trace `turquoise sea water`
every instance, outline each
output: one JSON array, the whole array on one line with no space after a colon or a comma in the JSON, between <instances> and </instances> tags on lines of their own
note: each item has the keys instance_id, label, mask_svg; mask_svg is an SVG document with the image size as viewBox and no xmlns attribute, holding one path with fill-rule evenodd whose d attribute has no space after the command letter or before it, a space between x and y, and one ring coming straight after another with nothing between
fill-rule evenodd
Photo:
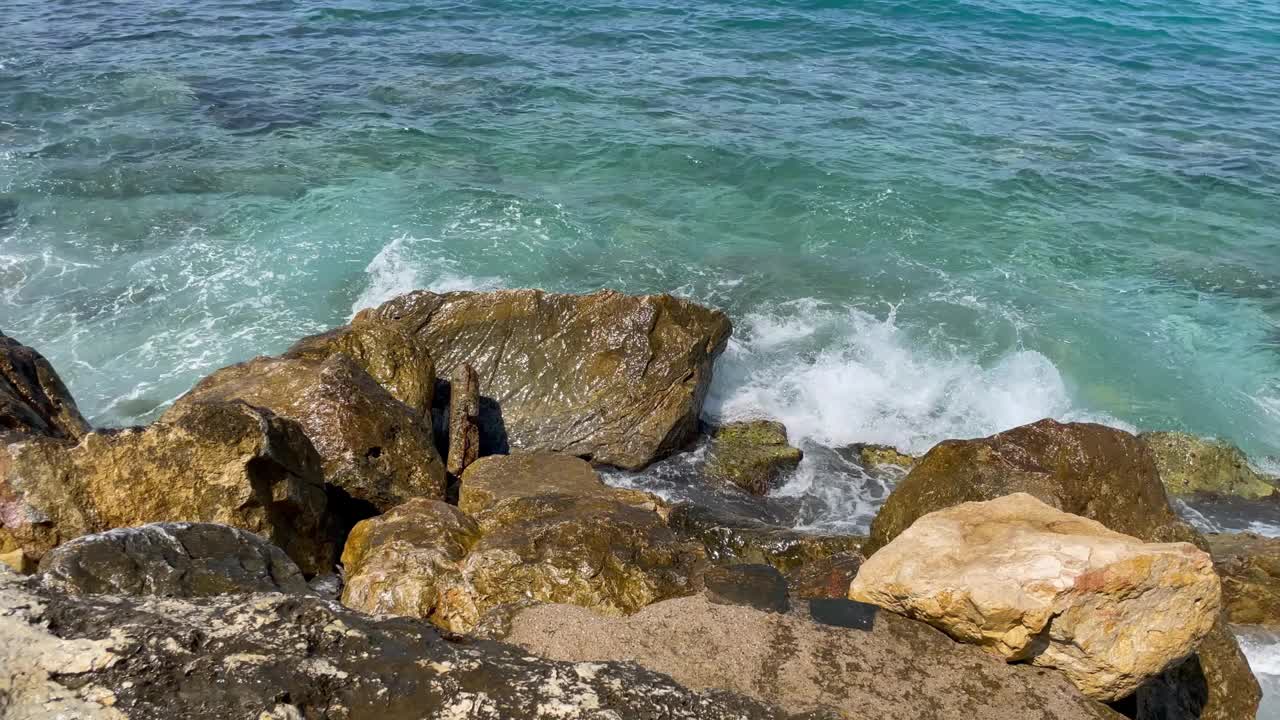
<instances>
[{"instance_id":1,"label":"turquoise sea water","mask_svg":"<svg viewBox=\"0 0 1280 720\"><path fill-rule=\"evenodd\" d=\"M1280 5L1265 1L969 0L675 2L671 0L404 2L7 0L0 44L0 328L45 352L62 374L97 424L144 423L205 373L346 320L354 310L405 290L534 286L563 291L674 291L728 310L737 335L720 366L708 414L779 416L812 458L785 493L820 500L800 525L862 526L884 489L826 479L844 472L824 449L869 440L921 451L942 437L982 435L1046 416L1219 435L1244 447L1258 464L1280 469L1280 402Z\"/></svg>"}]
</instances>

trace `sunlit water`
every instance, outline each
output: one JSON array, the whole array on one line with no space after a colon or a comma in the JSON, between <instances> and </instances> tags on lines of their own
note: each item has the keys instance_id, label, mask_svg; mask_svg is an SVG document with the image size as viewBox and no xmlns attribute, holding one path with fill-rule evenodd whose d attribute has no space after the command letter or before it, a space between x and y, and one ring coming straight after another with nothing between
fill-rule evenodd
<instances>
[{"instance_id":1,"label":"sunlit water","mask_svg":"<svg viewBox=\"0 0 1280 720\"><path fill-rule=\"evenodd\" d=\"M983 435L1043 417L1099 420L1132 429L1182 429L1233 440L1264 467L1280 456L1280 11L1274 3L1166 1L673 2L669 0L495 1L465 3L229 1L191 3L9 0L0 56L0 328L46 353L97 424L146 423L203 374L344 321L356 310L406 290L536 286L561 291L675 292L726 309L737 325L707 406L708 419L768 415L784 421L809 458L778 496L805 528L863 530L888 488L837 452L849 442L881 442L920 452L941 438ZM1280 530L1280 522L1212 508L1189 511L1205 528ZM668 466L631 481L687 495Z\"/></svg>"}]
</instances>

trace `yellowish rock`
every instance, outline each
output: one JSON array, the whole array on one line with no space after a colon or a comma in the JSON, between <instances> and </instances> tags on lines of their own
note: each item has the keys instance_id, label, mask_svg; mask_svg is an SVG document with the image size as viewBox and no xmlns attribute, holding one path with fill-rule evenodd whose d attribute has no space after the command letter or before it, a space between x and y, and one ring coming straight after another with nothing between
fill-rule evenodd
<instances>
[{"instance_id":1,"label":"yellowish rock","mask_svg":"<svg viewBox=\"0 0 1280 720\"><path fill-rule=\"evenodd\" d=\"M1191 655L1214 626L1221 606L1221 586L1208 554L1187 543L1149 543L1109 530L1098 522L1059 511L1023 492L984 502L970 502L924 516L865 562L849 589L849 598L870 603L932 624L962 642L976 644L1005 659L1060 669L1086 695L1105 702L1130 696L1140 685Z\"/></svg>"}]
</instances>

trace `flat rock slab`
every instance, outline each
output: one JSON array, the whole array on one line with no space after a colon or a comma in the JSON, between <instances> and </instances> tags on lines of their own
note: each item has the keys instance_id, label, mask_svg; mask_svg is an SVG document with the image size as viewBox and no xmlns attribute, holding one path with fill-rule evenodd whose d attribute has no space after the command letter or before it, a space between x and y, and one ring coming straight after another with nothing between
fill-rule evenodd
<instances>
[{"instance_id":1,"label":"flat rock slab","mask_svg":"<svg viewBox=\"0 0 1280 720\"><path fill-rule=\"evenodd\" d=\"M231 593L271 592L308 593L309 588L299 568L278 548L254 534L224 525L208 523L157 523L139 527L118 529L77 538L56 548L44 557L40 565L40 572L45 581L69 593L192 597Z\"/></svg>"},{"instance_id":2,"label":"flat rock slab","mask_svg":"<svg viewBox=\"0 0 1280 720\"><path fill-rule=\"evenodd\" d=\"M851 720L955 720L965 718L988 720L1121 720L1119 714L1079 693L1061 674L1027 666L1011 665L969 646L959 645L932 627L885 612L863 617L863 629L840 625L841 614L828 610L824 616L837 622L828 625L814 622L801 602L793 613L779 614L737 605L721 605L697 596L660 602L626 618L607 618L578 607L558 605L532 607L514 614L506 640L546 658L565 661L634 661L646 669L660 672L691 688L728 690L797 712L826 711ZM829 601L854 606L848 600Z\"/></svg>"},{"instance_id":3,"label":"flat rock slab","mask_svg":"<svg viewBox=\"0 0 1280 720\"><path fill-rule=\"evenodd\" d=\"M70 718L85 720L171 720L178 717L223 720L315 718L333 720L612 720L800 720L799 716L729 693L691 691L664 676L624 662L579 663L543 660L515 647L487 641L456 643L443 640L427 622L404 619L374 619L315 597L268 594L182 599L70 596L0 570L0 667L4 667L4 717L18 720Z\"/></svg>"}]
</instances>

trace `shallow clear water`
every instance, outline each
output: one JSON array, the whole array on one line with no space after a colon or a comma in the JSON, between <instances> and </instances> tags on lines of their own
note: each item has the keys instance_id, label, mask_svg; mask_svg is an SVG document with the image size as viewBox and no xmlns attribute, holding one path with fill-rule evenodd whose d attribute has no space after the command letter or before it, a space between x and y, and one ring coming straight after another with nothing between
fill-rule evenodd
<instances>
[{"instance_id":1,"label":"shallow clear water","mask_svg":"<svg viewBox=\"0 0 1280 720\"><path fill-rule=\"evenodd\" d=\"M1280 455L1280 62L1280 8L1273 3L1176 0L910 0L680 3L667 0L408 2L9 0L0 56L0 328L45 352L88 412L98 424L144 423L209 370L287 345L402 290L535 286L558 290L674 291L726 309L737 324L707 407L709 416L768 414L785 421L811 458L782 494L817 502L797 523L819 527L863 528L884 489L835 459L831 449L850 442L883 442L919 452L943 437L982 435L1046 416L1222 435L1264 465Z\"/></svg>"}]
</instances>

